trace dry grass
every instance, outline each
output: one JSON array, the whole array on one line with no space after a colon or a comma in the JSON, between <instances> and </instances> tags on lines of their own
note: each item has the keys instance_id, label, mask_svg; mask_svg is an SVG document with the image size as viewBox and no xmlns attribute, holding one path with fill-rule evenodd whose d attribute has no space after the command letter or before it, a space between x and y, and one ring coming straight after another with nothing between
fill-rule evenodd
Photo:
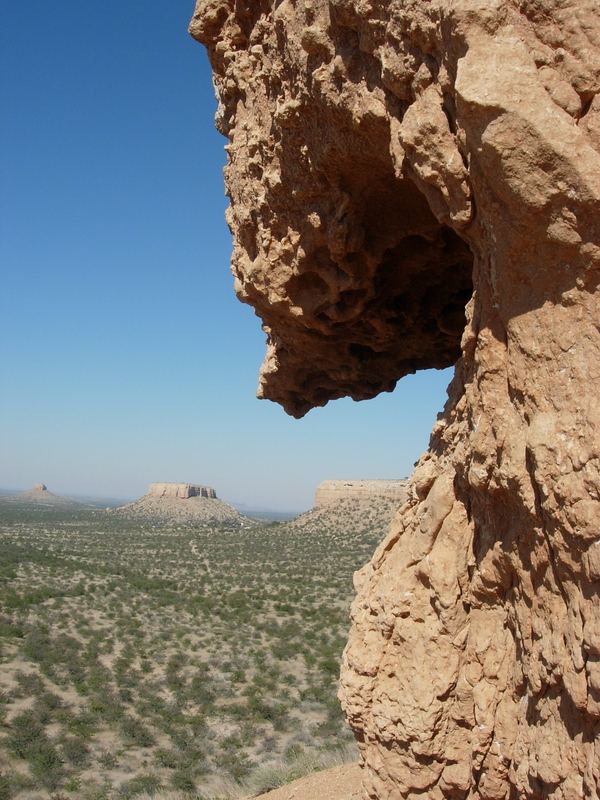
<instances>
[{"instance_id":1,"label":"dry grass","mask_svg":"<svg viewBox=\"0 0 600 800\"><path fill-rule=\"evenodd\" d=\"M357 761L357 751L355 745L346 745L335 749L311 754L307 754L272 767L264 767L257 770L248 781L236 782L221 778L215 778L202 796L208 800L249 800L312 773ZM138 796L138 800L190 800L189 794L168 791L150 795L145 793Z\"/></svg>"}]
</instances>

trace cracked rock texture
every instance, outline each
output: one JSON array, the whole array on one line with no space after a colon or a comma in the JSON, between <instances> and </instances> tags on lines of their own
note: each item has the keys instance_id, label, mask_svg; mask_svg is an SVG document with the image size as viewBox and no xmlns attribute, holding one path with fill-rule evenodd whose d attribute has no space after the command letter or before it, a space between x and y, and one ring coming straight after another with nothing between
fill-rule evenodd
<instances>
[{"instance_id":1,"label":"cracked rock texture","mask_svg":"<svg viewBox=\"0 0 600 800\"><path fill-rule=\"evenodd\" d=\"M600 13L594 0L199 0L190 30L209 50L219 96L218 127L229 139L226 181L232 204L228 219L234 236L235 291L261 315L269 341L259 391L297 416L336 397L367 398L392 388L400 377L421 368L456 365L447 403L411 480L408 499L371 562L356 575L357 596L342 671L342 702L361 747L365 795L374 798L588 799L600 797L600 305Z\"/></svg>"}]
</instances>

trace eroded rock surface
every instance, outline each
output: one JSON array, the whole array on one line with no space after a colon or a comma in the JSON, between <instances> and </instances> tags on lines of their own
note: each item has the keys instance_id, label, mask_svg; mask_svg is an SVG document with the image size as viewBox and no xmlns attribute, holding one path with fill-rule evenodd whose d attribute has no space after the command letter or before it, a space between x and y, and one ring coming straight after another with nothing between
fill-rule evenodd
<instances>
[{"instance_id":1,"label":"eroded rock surface","mask_svg":"<svg viewBox=\"0 0 600 800\"><path fill-rule=\"evenodd\" d=\"M325 480L317 488L315 494L315 507L322 507L340 500L349 500L353 499L371 501L376 501L380 499L393 500L399 503L404 502L407 496L408 480L368 480Z\"/></svg>"},{"instance_id":2,"label":"eroded rock surface","mask_svg":"<svg viewBox=\"0 0 600 800\"><path fill-rule=\"evenodd\" d=\"M269 343L259 391L297 415L336 396L371 397L415 369L457 364L448 402L411 480L410 496L369 565L356 575L357 594L342 676L342 701L362 751L365 793L372 798L588 799L600 796L600 305L600 16L596 0L199 0L190 31L209 49L220 99L217 124L230 141L227 174L237 293L263 317Z\"/></svg>"}]
</instances>

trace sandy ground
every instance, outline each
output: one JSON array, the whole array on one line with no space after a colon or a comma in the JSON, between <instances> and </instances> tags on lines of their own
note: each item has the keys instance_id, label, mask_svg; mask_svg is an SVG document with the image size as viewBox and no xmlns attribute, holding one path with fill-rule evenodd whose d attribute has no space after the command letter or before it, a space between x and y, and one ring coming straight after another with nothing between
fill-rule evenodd
<instances>
[{"instance_id":1,"label":"sandy ground","mask_svg":"<svg viewBox=\"0 0 600 800\"><path fill-rule=\"evenodd\" d=\"M361 788L361 774L358 764L354 763L339 766L309 775L284 786L259 796L261 800L358 800L362 797Z\"/></svg>"}]
</instances>

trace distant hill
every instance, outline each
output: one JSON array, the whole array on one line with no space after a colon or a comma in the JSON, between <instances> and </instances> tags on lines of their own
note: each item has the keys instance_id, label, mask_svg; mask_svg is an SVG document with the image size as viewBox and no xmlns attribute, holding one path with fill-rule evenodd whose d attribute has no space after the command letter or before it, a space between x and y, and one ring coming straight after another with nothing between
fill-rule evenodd
<instances>
[{"instance_id":1,"label":"distant hill","mask_svg":"<svg viewBox=\"0 0 600 800\"><path fill-rule=\"evenodd\" d=\"M291 531L313 533L327 532L338 533L360 533L375 530L380 530L385 533L402 502L385 497L371 497L369 498L342 498L331 502L300 515L286 525Z\"/></svg>"},{"instance_id":2,"label":"distant hill","mask_svg":"<svg viewBox=\"0 0 600 800\"><path fill-rule=\"evenodd\" d=\"M32 489L14 494L6 494L2 493L0 497L0 504L32 506L40 508L85 508L85 504L79 502L70 498L64 497L53 493L48 490L45 484L40 483L35 485Z\"/></svg>"},{"instance_id":3,"label":"distant hill","mask_svg":"<svg viewBox=\"0 0 600 800\"><path fill-rule=\"evenodd\" d=\"M188 484L177 484L155 483L150 485L148 493L137 501L112 509L107 509L107 513L133 519L138 519L173 524L193 524L204 523L231 524L241 527L257 524L255 520L243 515L232 506L217 498L213 488Z\"/></svg>"}]
</instances>

